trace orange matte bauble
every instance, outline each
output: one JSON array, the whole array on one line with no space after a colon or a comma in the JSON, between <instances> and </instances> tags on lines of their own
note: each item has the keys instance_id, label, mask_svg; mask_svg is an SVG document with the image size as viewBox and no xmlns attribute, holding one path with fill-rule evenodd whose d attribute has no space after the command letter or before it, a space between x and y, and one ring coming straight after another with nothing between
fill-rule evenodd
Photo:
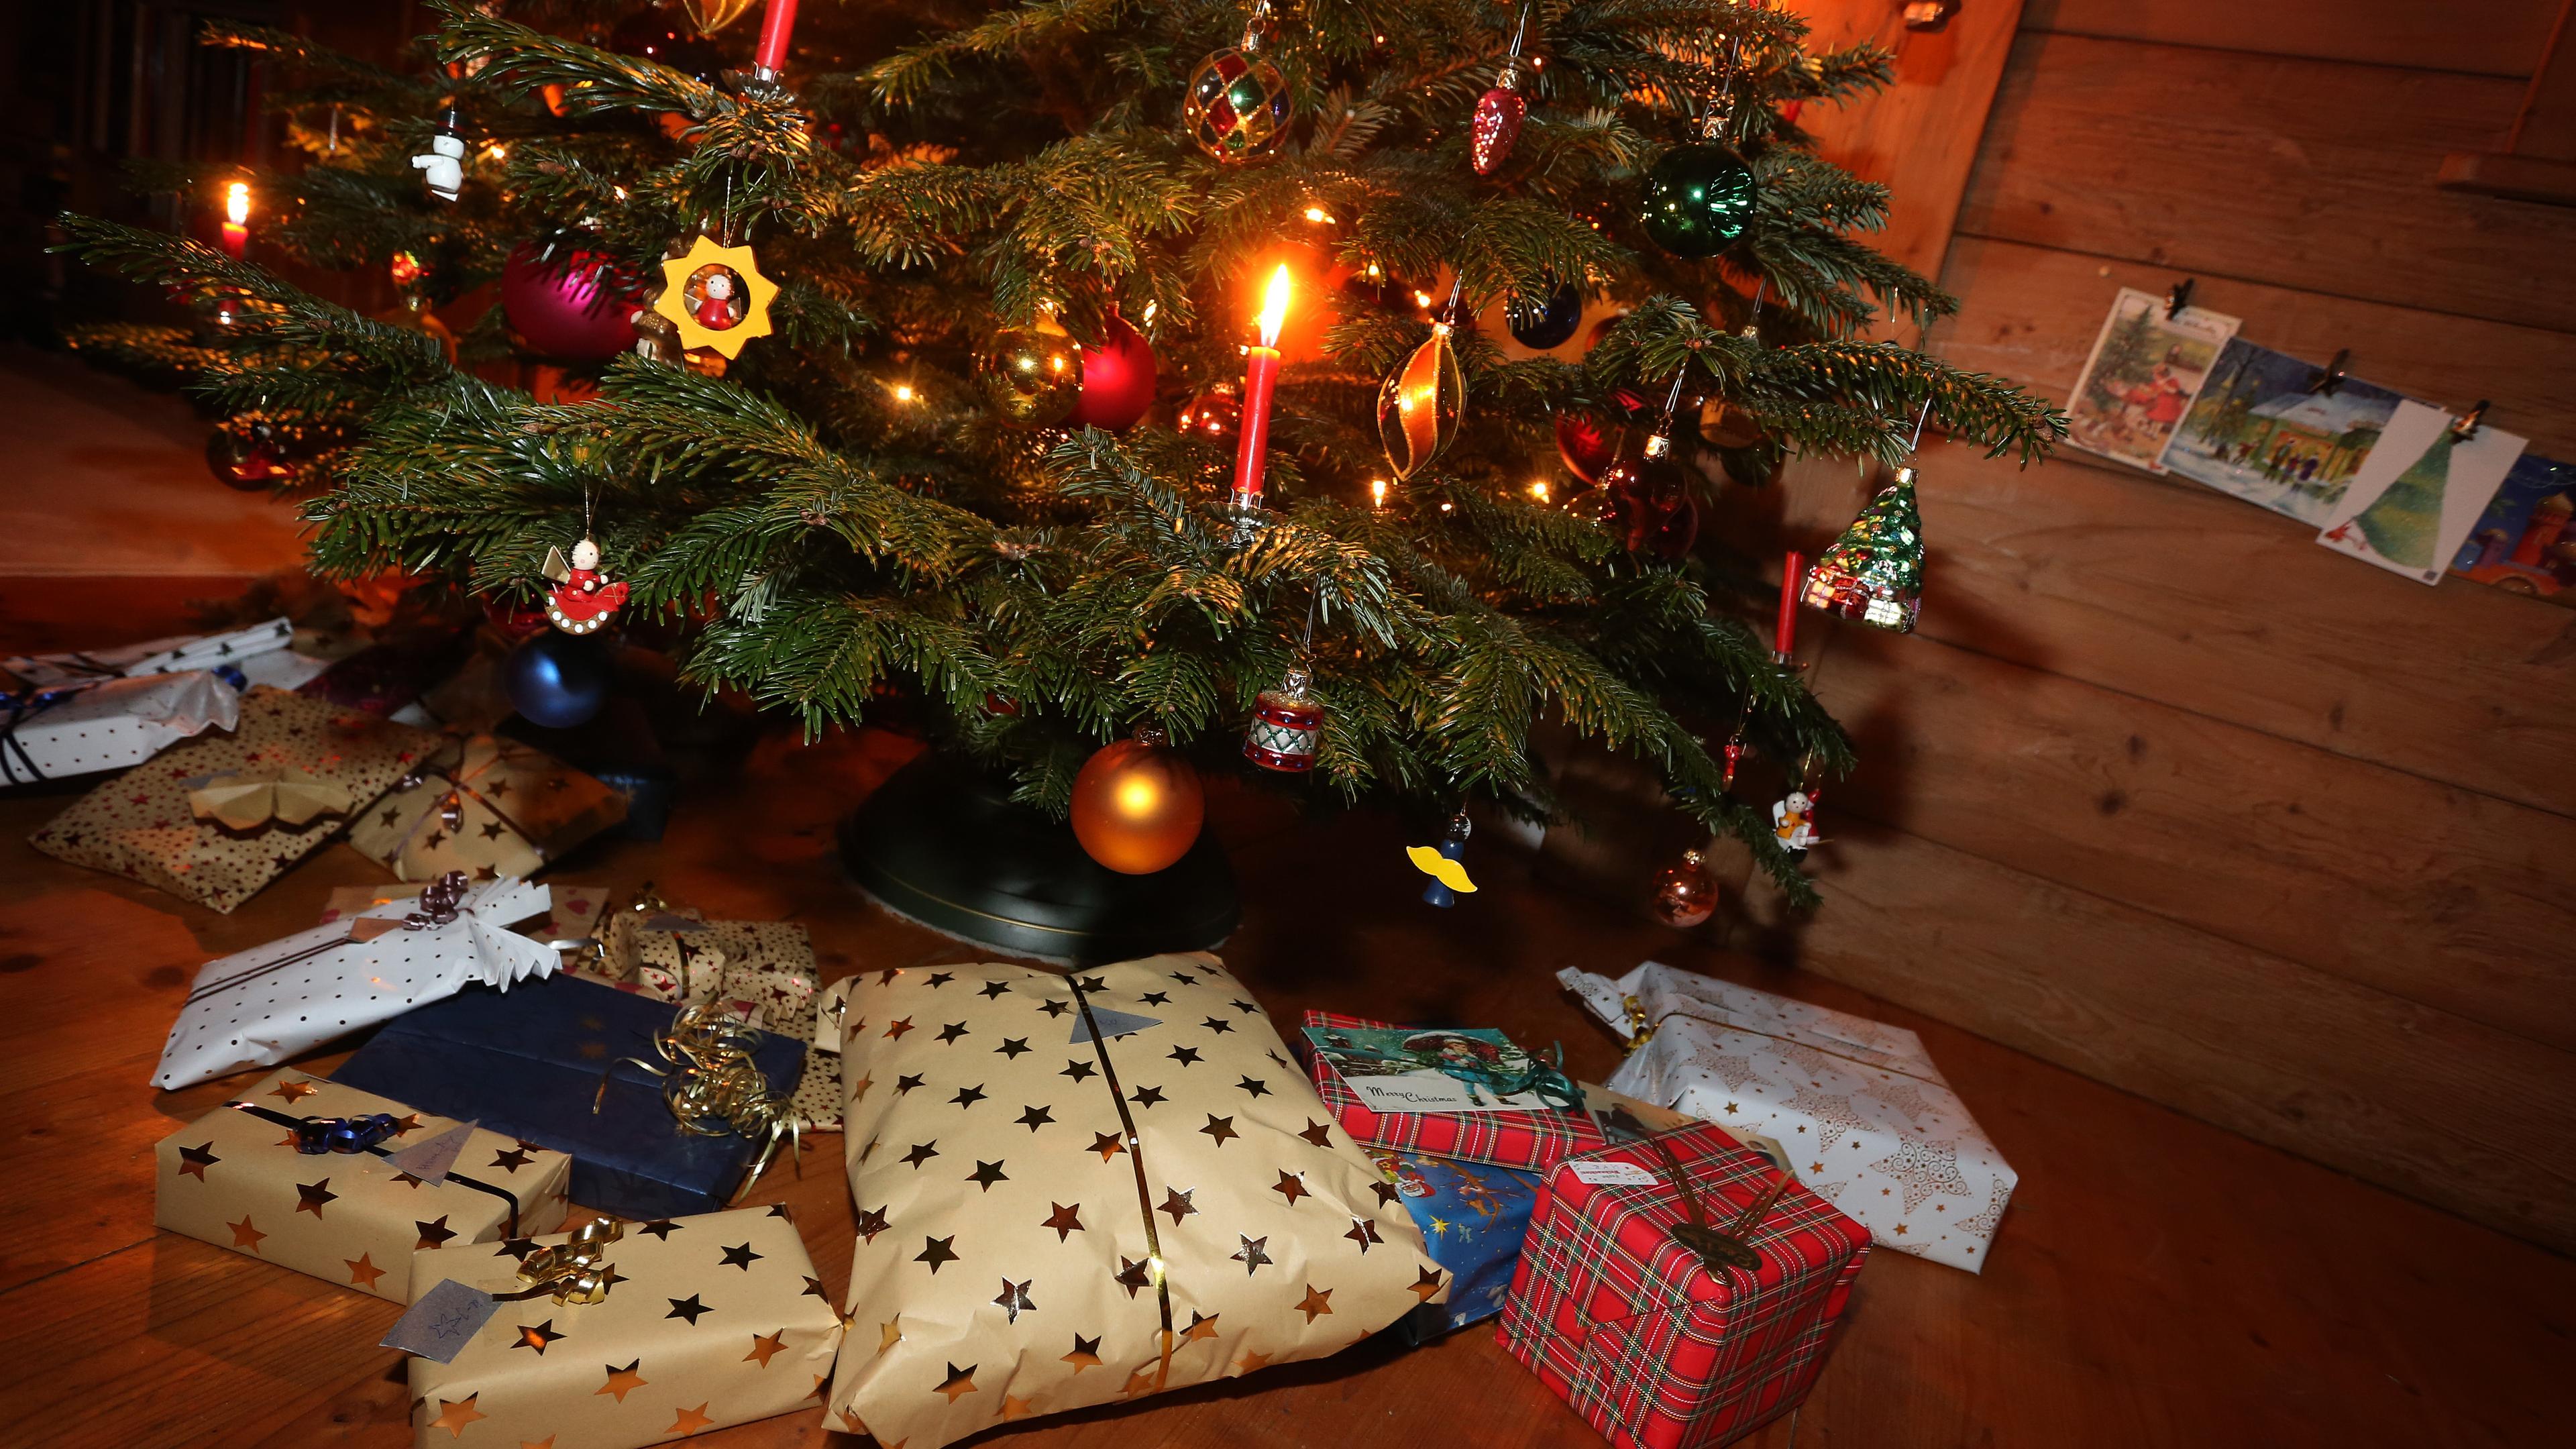
<instances>
[{"instance_id":1,"label":"orange matte bauble","mask_svg":"<svg viewBox=\"0 0 2576 1449\"><path fill-rule=\"evenodd\" d=\"M1095 753L1078 772L1071 789L1071 825L1084 851L1105 868L1127 874L1149 874L1170 867L1189 850L1200 832L1205 811L1201 783L1189 763L1166 745L1159 731L1147 730L1134 739L1112 743Z\"/></svg>"}]
</instances>

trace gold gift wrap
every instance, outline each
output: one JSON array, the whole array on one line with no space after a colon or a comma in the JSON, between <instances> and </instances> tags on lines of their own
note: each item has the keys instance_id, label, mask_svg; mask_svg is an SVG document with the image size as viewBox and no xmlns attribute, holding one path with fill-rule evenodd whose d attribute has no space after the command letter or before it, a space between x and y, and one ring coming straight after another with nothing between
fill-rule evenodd
<instances>
[{"instance_id":1,"label":"gold gift wrap","mask_svg":"<svg viewBox=\"0 0 2576 1449\"><path fill-rule=\"evenodd\" d=\"M626 799L607 785L523 743L485 735L449 742L393 791L350 823L350 845L407 881L429 881L450 870L526 878L550 860L625 818Z\"/></svg>"},{"instance_id":2,"label":"gold gift wrap","mask_svg":"<svg viewBox=\"0 0 2576 1449\"><path fill-rule=\"evenodd\" d=\"M335 835L347 820L340 814L319 814L298 823L274 808L277 782L315 776L362 811L440 747L440 736L303 696L257 686L242 696L236 730L198 736L99 786L30 838L37 848L66 861L118 873L226 913L232 910L305 855ZM219 819L199 819L192 796L259 796L264 787L268 805L236 830Z\"/></svg>"},{"instance_id":3,"label":"gold gift wrap","mask_svg":"<svg viewBox=\"0 0 2576 1449\"><path fill-rule=\"evenodd\" d=\"M556 1274L564 1302L551 1291L497 1304L498 1310L448 1364L414 1356L408 1370L417 1445L621 1449L819 1406L843 1331L796 1229L781 1205L613 1226L614 1240L587 1243L605 1268L589 1276L605 1293L588 1303L578 1275ZM420 1254L413 1273L415 1301L446 1278L498 1295L528 1292L548 1281L546 1251L578 1235L560 1235L440 1256Z\"/></svg>"},{"instance_id":4,"label":"gold gift wrap","mask_svg":"<svg viewBox=\"0 0 2576 1449\"><path fill-rule=\"evenodd\" d=\"M1064 975L1000 963L886 970L857 977L840 1015L847 1108L846 1158L859 1228L848 1301L852 1338L832 1384L830 1424L911 1449L933 1449L1002 1422L1124 1400L1342 1351L1448 1288L1404 1205L1314 1093L1257 1004L1211 955L1162 956Z\"/></svg>"},{"instance_id":5,"label":"gold gift wrap","mask_svg":"<svg viewBox=\"0 0 2576 1449\"><path fill-rule=\"evenodd\" d=\"M293 1128L277 1120L389 1113L401 1123L397 1135L381 1144L386 1153L399 1153L437 1138L459 1125L450 1119L413 1112L402 1104L290 1069L274 1074L235 1099L261 1111L224 1106L164 1138L156 1147L156 1223L162 1227L395 1302L409 1302L414 1264L498 1239L552 1231L563 1222L570 1157L480 1129L472 1130L443 1182L424 1181L376 1152L302 1154L295 1149Z\"/></svg>"},{"instance_id":6,"label":"gold gift wrap","mask_svg":"<svg viewBox=\"0 0 2576 1449\"><path fill-rule=\"evenodd\" d=\"M816 963L808 933L802 923L781 921L705 921L669 913L650 915L629 911L615 914L605 939L604 956L611 969L649 995L678 1004L712 1001L728 993L742 994L764 1006L764 1029L811 1040ZM801 994L791 989L774 994L763 988L800 979L804 984Z\"/></svg>"}]
</instances>

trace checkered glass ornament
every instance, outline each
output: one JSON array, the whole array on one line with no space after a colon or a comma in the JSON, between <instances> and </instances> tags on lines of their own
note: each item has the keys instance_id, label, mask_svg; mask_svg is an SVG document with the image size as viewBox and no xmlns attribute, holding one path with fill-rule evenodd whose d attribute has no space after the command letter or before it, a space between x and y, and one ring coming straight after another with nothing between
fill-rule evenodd
<instances>
[{"instance_id":1,"label":"checkered glass ornament","mask_svg":"<svg viewBox=\"0 0 2576 1449\"><path fill-rule=\"evenodd\" d=\"M1276 65L1245 46L1222 48L1210 54L1192 74L1183 103L1184 126L1201 149L1220 162L1239 163L1262 156L1277 148L1289 129L1291 114L1288 81Z\"/></svg>"}]
</instances>

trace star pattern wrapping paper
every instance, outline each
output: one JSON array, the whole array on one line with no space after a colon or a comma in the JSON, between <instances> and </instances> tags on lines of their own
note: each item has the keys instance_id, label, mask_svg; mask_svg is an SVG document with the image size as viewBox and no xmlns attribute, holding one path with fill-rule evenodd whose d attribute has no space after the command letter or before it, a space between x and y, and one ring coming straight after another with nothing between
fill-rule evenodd
<instances>
[{"instance_id":1,"label":"star pattern wrapping paper","mask_svg":"<svg viewBox=\"0 0 2576 1449\"><path fill-rule=\"evenodd\" d=\"M513 1227L508 1196L517 1199L517 1233L552 1232L565 1218L569 1157L477 1128L457 1152L447 1181L429 1181L372 1152L300 1154L288 1126L226 1105L169 1135L156 1146L156 1225L377 1297L408 1303L415 1262L504 1237ZM398 1119L398 1133L380 1145L397 1154L442 1136L458 1125L451 1119L415 1112L397 1102L291 1070L273 1074L235 1099L293 1118L354 1116L382 1112Z\"/></svg>"},{"instance_id":2,"label":"star pattern wrapping paper","mask_svg":"<svg viewBox=\"0 0 2576 1449\"><path fill-rule=\"evenodd\" d=\"M1141 1396L1339 1352L1447 1290L1448 1275L1433 1262L1394 1185L1384 1179L1313 1093L1258 1005L1212 956L1160 956L1065 974L999 963L881 971L857 978L839 1018L849 1111L844 1145L859 1229L848 1301L852 1336L831 1388L829 1425L907 1449L933 1449L998 1424ZM1077 987L1108 1041L1075 1040L1085 1019Z\"/></svg>"},{"instance_id":3,"label":"star pattern wrapping paper","mask_svg":"<svg viewBox=\"0 0 2576 1449\"><path fill-rule=\"evenodd\" d=\"M1652 1032L1611 1077L1609 1086L1719 1124L1749 1144L1774 1143L1805 1186L1869 1229L1882 1247L1979 1272L2018 1179L1910 1031L1650 962L1615 981L1567 968L1558 979L1615 1029L1631 1032L1625 1000L1635 998Z\"/></svg>"},{"instance_id":4,"label":"star pattern wrapping paper","mask_svg":"<svg viewBox=\"0 0 2576 1449\"><path fill-rule=\"evenodd\" d=\"M548 1295L504 1303L448 1363L415 1356L408 1361L416 1445L490 1449L631 1449L720 1427L820 1407L843 1329L784 1204L626 1224L605 1255L614 1279L603 1302L560 1304ZM415 1259L414 1301L448 1279L498 1295L526 1289L518 1269L534 1250L565 1241L553 1236Z\"/></svg>"},{"instance_id":5,"label":"star pattern wrapping paper","mask_svg":"<svg viewBox=\"0 0 2576 1449\"><path fill-rule=\"evenodd\" d=\"M486 735L451 742L350 823L350 845L407 881L431 881L453 869L472 877L533 875L543 864L624 819L625 799L603 783L527 745Z\"/></svg>"},{"instance_id":6,"label":"star pattern wrapping paper","mask_svg":"<svg viewBox=\"0 0 2576 1449\"><path fill-rule=\"evenodd\" d=\"M242 696L235 731L194 737L94 789L30 838L35 847L62 860L123 875L227 914L340 830L347 819L328 814L299 827L270 822L239 832L193 815L189 795L210 783L277 770L302 770L340 787L364 809L440 746L440 736L281 691L256 687Z\"/></svg>"},{"instance_id":7,"label":"star pattern wrapping paper","mask_svg":"<svg viewBox=\"0 0 2576 1449\"><path fill-rule=\"evenodd\" d=\"M820 987L812 945L804 924L784 921L706 921L678 914L625 911L613 915L603 944L602 965L620 987L672 1004L723 1001L735 1018L776 1034L815 1044ZM840 1062L834 1051L810 1048L792 1101L804 1131L841 1131Z\"/></svg>"}]
</instances>

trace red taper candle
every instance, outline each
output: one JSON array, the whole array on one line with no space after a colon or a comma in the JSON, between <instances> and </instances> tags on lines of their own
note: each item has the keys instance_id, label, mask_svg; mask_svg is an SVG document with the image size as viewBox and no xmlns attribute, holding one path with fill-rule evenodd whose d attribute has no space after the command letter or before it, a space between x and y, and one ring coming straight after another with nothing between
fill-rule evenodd
<instances>
[{"instance_id":1,"label":"red taper candle","mask_svg":"<svg viewBox=\"0 0 2576 1449\"><path fill-rule=\"evenodd\" d=\"M1291 290L1291 274L1284 263L1270 277L1259 319L1261 343L1247 350L1248 368L1241 413L1237 474L1231 500L1238 510L1258 509L1262 502L1268 414L1282 357L1276 345L1285 317Z\"/></svg>"},{"instance_id":2,"label":"red taper candle","mask_svg":"<svg viewBox=\"0 0 2576 1449\"><path fill-rule=\"evenodd\" d=\"M1792 658L1796 616L1803 564L1802 554L1791 550L1786 555L1775 633L1775 659L1783 663Z\"/></svg>"},{"instance_id":3,"label":"red taper candle","mask_svg":"<svg viewBox=\"0 0 2576 1449\"><path fill-rule=\"evenodd\" d=\"M227 188L226 213L219 230L222 248L231 259L239 261L245 258L248 235L247 223L250 206L249 186L242 182L234 182Z\"/></svg>"},{"instance_id":4,"label":"red taper candle","mask_svg":"<svg viewBox=\"0 0 2576 1449\"><path fill-rule=\"evenodd\" d=\"M764 70L775 73L783 70L797 12L797 0L768 0L755 53L755 63Z\"/></svg>"}]
</instances>

